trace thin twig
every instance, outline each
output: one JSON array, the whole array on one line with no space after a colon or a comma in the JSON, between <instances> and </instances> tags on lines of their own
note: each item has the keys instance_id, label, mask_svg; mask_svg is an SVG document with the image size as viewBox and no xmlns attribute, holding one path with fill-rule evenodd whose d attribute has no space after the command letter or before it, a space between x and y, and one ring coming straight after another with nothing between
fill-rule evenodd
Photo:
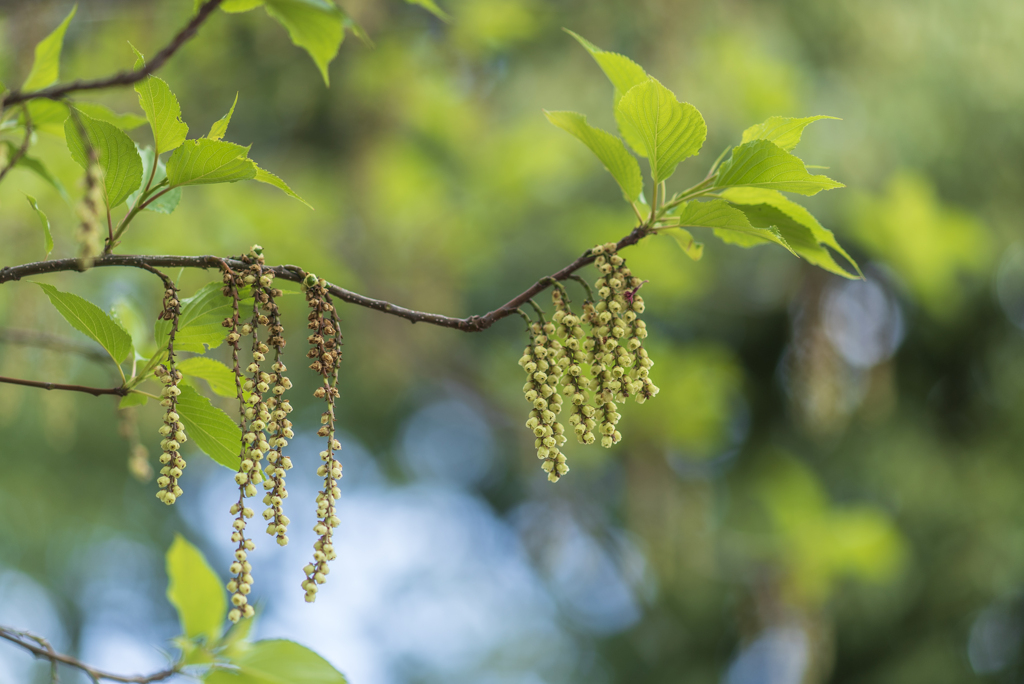
<instances>
[{"instance_id":1,"label":"thin twig","mask_svg":"<svg viewBox=\"0 0 1024 684\"><path fill-rule=\"evenodd\" d=\"M127 676L114 674L103 671L86 664L70 656L58 653L53 649L45 639L26 632L0 626L0 637L9 641L27 650L37 657L49 660L54 667L58 663L65 664L83 671L94 681L103 680L118 682L125 684L149 684L167 679L179 672L182 664L176 663L171 667L150 675Z\"/></svg>"},{"instance_id":2,"label":"thin twig","mask_svg":"<svg viewBox=\"0 0 1024 684\"><path fill-rule=\"evenodd\" d=\"M200 26L224 0L210 0L203 5L192 19L172 40L168 45L159 52L139 71L122 71L105 78L90 80L78 80L63 84L59 84L35 91L24 92L16 90L10 92L2 99L5 106L40 98L59 99L73 92L93 90L132 85L157 71L189 40L194 36Z\"/></svg>"},{"instance_id":3,"label":"thin twig","mask_svg":"<svg viewBox=\"0 0 1024 684\"><path fill-rule=\"evenodd\" d=\"M405 308L383 300L374 299L335 285L329 285L328 290L330 294L346 302L406 319L414 323L421 322L467 332L479 332L487 329L500 320L516 313L516 309L547 288L550 282L566 280L582 267L592 262L595 258L588 249L578 258L557 272L541 279L503 305L485 314L459 318ZM226 259L218 256L120 255L114 254L97 257L92 264L91 268L112 267L220 268L245 269L246 265L238 259ZM80 270L78 259L59 259L0 268L0 284L36 275ZM287 281L301 283L306 274L301 268L288 265L269 268L277 277ZM636 244L651 232L648 226L639 226L617 242L617 251Z\"/></svg>"},{"instance_id":4,"label":"thin twig","mask_svg":"<svg viewBox=\"0 0 1024 684\"><path fill-rule=\"evenodd\" d=\"M135 264L135 267L151 272L161 279L165 290L168 289L177 289L172 279L167 275L153 266L143 262L141 263Z\"/></svg>"},{"instance_id":5,"label":"thin twig","mask_svg":"<svg viewBox=\"0 0 1024 684\"><path fill-rule=\"evenodd\" d=\"M126 396L130 391L128 387L102 388L97 388L78 385L71 385L55 383L34 381L0 376L0 383L11 384L39 388L49 390L59 390L72 391L86 393L96 396L109 395Z\"/></svg>"}]
</instances>

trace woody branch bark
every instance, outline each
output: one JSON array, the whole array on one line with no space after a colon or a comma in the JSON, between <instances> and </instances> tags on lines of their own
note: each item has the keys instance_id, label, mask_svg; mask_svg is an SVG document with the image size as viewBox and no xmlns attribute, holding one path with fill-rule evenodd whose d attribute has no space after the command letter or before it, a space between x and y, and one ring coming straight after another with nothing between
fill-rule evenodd
<instances>
[{"instance_id":1,"label":"woody branch bark","mask_svg":"<svg viewBox=\"0 0 1024 684\"><path fill-rule=\"evenodd\" d=\"M576 271L592 262L595 258L588 249L581 256L555 273L539 279L524 291L501 306L487 313L460 318L413 310L383 300L375 299L329 283L327 290L331 295L343 301L408 320L414 323L425 323L467 332L482 332L500 320L516 313L517 309L555 282L572 278ZM246 268L240 259L213 256L125 255L104 255L95 259L91 267L131 267L149 270L153 268L222 268L226 266L232 269ZM0 284L32 276L60 272L81 270L79 260L71 258L37 262L0 269ZM301 268L290 264L266 268L275 272L276 277L300 284L307 273ZM644 224L636 228L616 243L618 250L634 245L651 232Z\"/></svg>"},{"instance_id":2,"label":"woody branch bark","mask_svg":"<svg viewBox=\"0 0 1024 684\"><path fill-rule=\"evenodd\" d=\"M84 672L94 681L105 680L130 684L149 684L167 679L180 671L180 665L175 665L162 671L148 675L127 676L109 673L90 666L70 656L56 652L46 640L33 634L4 627L0 627L0 638L7 640L27 650L37 657L49 660L54 667L58 663L79 669Z\"/></svg>"}]
</instances>

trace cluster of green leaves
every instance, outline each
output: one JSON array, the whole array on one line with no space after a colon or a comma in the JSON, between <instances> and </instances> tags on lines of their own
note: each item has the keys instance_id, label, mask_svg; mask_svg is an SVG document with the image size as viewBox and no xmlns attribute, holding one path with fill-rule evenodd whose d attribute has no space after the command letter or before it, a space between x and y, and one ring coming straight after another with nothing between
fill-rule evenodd
<instances>
[{"instance_id":1,"label":"cluster of green leaves","mask_svg":"<svg viewBox=\"0 0 1024 684\"><path fill-rule=\"evenodd\" d=\"M27 132L37 130L64 136L73 159L85 169L94 153L104 176L104 197L108 213L127 203L127 212L111 230L116 242L141 210L170 214L179 204L184 186L253 180L272 185L308 206L281 178L262 168L248 156L250 148L223 140L238 98L224 117L215 122L205 137L187 139L188 125L182 121L178 100L164 80L152 74L135 85L144 117L131 113L118 113L101 104L80 102L73 104L42 98L29 100L19 111L0 112L0 132L22 128ZM330 0L224 0L219 8L228 13L246 12L260 6L287 30L293 43L307 51L328 84L328 66L336 56L347 30L369 43L367 34L347 13ZM74 7L64 20L36 46L33 65L20 90L27 92L38 90L58 83L65 33L78 8ZM73 202L65 187L41 160L29 154L19 155L17 143L7 140L0 142L0 159L17 159L16 165L35 173L52 186L69 205ZM126 133L149 122L153 145L138 146ZM53 248L48 219L33 197L27 198L42 221L47 257ZM448 17L433 0L405 0L411 4L419 5L443 19ZM133 47L136 55L135 70L145 68L145 57ZM0 82L0 94L7 89ZM204 4L197 0L196 11Z\"/></svg>"},{"instance_id":2,"label":"cluster of green leaves","mask_svg":"<svg viewBox=\"0 0 1024 684\"><path fill-rule=\"evenodd\" d=\"M813 175L801 159L792 153L807 126L828 116L797 118L775 117L744 130L740 144L724 151L702 182L668 197L666 183L681 162L699 153L708 134L704 119L693 105L679 101L674 93L626 56L601 49L582 37L569 31L596 61L614 87L613 107L621 138L589 124L583 114L565 111L545 112L550 122L582 140L611 174L643 224L653 232L665 232L673 236L692 259L701 259L704 245L695 241L688 228L709 228L725 242L746 247L774 243L824 269L849 278L862 277L859 268L827 229L806 209L782 193L792 193L809 196L844 185L823 175ZM630 151L648 160L653 200L648 205L638 159ZM849 266L840 266L830 250L842 256Z\"/></svg>"},{"instance_id":3,"label":"cluster of green leaves","mask_svg":"<svg viewBox=\"0 0 1024 684\"><path fill-rule=\"evenodd\" d=\"M113 232L115 242L124 233L134 216L144 210L167 214L172 213L180 201L183 187L253 180L274 185L292 197L304 202L284 181L260 167L247 156L250 148L223 140L237 103L237 95L228 112L213 124L206 137L187 139L188 125L182 121L180 105L168 84L157 76L149 75L134 86L152 133L153 146L140 147L122 130L112 123L94 118L76 107L64 123L64 134L73 159L85 169L89 164L89 150L93 151L104 176L105 199L108 212L127 202L130 207ZM142 70L145 65L144 56L136 50L135 70ZM165 164L161 157L163 153L171 153Z\"/></svg>"},{"instance_id":4,"label":"cluster of green leaves","mask_svg":"<svg viewBox=\"0 0 1024 684\"><path fill-rule=\"evenodd\" d=\"M292 641L279 639L251 641L249 637L255 620L244 620L224 630L228 608L221 581L197 548L178 534L166 555L166 569L169 580L167 597L177 611L182 632L173 642L181 651L180 665L185 672L208 684L345 684L346 678L323 658L311 650Z\"/></svg>"}]
</instances>

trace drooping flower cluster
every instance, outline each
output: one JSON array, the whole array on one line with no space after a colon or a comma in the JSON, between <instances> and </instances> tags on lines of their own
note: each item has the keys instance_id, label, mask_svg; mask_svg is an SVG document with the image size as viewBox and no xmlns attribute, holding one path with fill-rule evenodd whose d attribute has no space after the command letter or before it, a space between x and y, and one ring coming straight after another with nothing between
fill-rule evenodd
<instances>
[{"instance_id":1,"label":"drooping flower cluster","mask_svg":"<svg viewBox=\"0 0 1024 684\"><path fill-rule=\"evenodd\" d=\"M580 444L592 444L596 440L593 430L596 424L593 418L596 411L588 402L590 380L582 369L588 356L582 347L581 340L585 340L585 333L581 326L582 320L572 312L567 293L561 283L556 283L552 292L552 301L556 310L552 318L557 325L556 335L565 340L563 351L566 363L562 366L565 370L562 378L563 392L569 399L571 405L569 421Z\"/></svg>"},{"instance_id":2,"label":"drooping flower cluster","mask_svg":"<svg viewBox=\"0 0 1024 684\"><path fill-rule=\"evenodd\" d=\"M314 545L313 561L304 567L305 578L301 583L307 603L315 601L318 586L325 583L330 570L328 563L337 557L332 541L333 529L340 525L335 505L341 494L337 481L342 477L342 466L334 454L342 448L335 436L335 399L340 396L337 388L338 378L338 366L341 360L341 341L340 322L328 292L326 282L309 273L303 281L309 311L308 320L310 350L306 354L312 361L309 367L321 376L323 383L313 392L316 398L325 400L327 406L322 415L318 435L326 438L326 448L320 452L321 464L316 472L323 480L323 488L316 494L317 520L313 531L319 536Z\"/></svg>"},{"instance_id":3,"label":"drooping flower cluster","mask_svg":"<svg viewBox=\"0 0 1024 684\"><path fill-rule=\"evenodd\" d=\"M274 468L275 480L268 489L283 488L284 472L291 466L279 450L287 444L281 421L269 426L280 412L282 422L291 408L279 397L291 383L275 369L282 367L278 358L273 375L261 369L271 346L260 340L260 328L267 329L267 340L275 345L275 353L278 357L283 346L282 328L273 298L282 293L272 288L273 272L264 270L262 248L256 244L242 260L248 265L242 273L224 269L224 294L232 298L233 315L224 321L224 326L232 329L226 340L231 347L242 435L239 465L234 479L239 489L239 499L230 507L230 513L235 516L231 538L237 545L230 571L233 576L227 585L234 608L229 612L229 619L236 622L243 617L251 617L254 611L247 598L253 582L248 555L255 547L254 541L246 536L247 520L253 518L254 510L246 505L246 499L257 495L257 486L265 481L262 460L272 449L266 431L270 429L274 442L275 459L281 465ZM248 287L253 300L251 317L248 323L239 326L240 289ZM251 335L251 360L243 372L239 360L242 337ZM281 544L287 543L286 531L287 521L281 513L284 528L278 539ZM270 493L268 497L279 502L285 497ZM283 389L271 393L271 383ZM281 508L274 506L275 513Z\"/></svg>"},{"instance_id":4,"label":"drooping flower cluster","mask_svg":"<svg viewBox=\"0 0 1024 684\"><path fill-rule=\"evenodd\" d=\"M548 473L548 479L553 482L569 471L565 456L558 448L565 443L564 428L558 421L557 416L562 410L562 398L558 391L558 385L564 369L569 361L561 344L553 338L556 328L555 324L541 321L530 324L531 342L525 349L519 363L526 373L528 381L523 385L524 397L532 406L526 425L534 432L538 459L542 460L542 469Z\"/></svg>"},{"instance_id":5,"label":"drooping flower cluster","mask_svg":"<svg viewBox=\"0 0 1024 684\"><path fill-rule=\"evenodd\" d=\"M281 293L270 288L273 273L268 271L260 278L264 288L261 297L266 314L269 335L268 344L274 351L274 362L271 373L264 378L272 395L265 400L269 414L266 430L269 435L270 450L267 454L267 460L264 502L267 506L262 516L268 521L267 533L276 537L277 543L282 546L288 543L287 528L290 521L283 511L283 502L288 496L285 484L286 472L292 468L291 459L283 454L283 449L294 435L291 422L287 416L293 410L288 400L283 398L284 393L293 386L284 373L287 369L282 360L282 351L285 344L279 310L274 296Z\"/></svg>"},{"instance_id":6,"label":"drooping flower cluster","mask_svg":"<svg viewBox=\"0 0 1024 684\"><path fill-rule=\"evenodd\" d=\"M641 318L645 305L638 292L644 283L633 275L612 243L590 250L599 271L595 298L586 282L576 276L588 291L580 313L575 313L564 285L551 278L553 313L549 322L534 301L538 320L527 318L530 341L519 362L527 376L523 391L531 409L526 425L534 433L536 453L549 480L555 482L570 471L561 448L567 440L560 418L564 396L570 401L569 422L580 444L611 446L620 440L618 403L632 396L640 404L659 393L648 374L653 364L642 344L648 333ZM249 598L254 580L248 555L256 546L245 530L255 513L246 500L257 495L257 485L264 484L266 532L284 547L290 522L282 507L288 494L284 480L293 463L284 451L294 435L289 401L283 395L292 387L282 355L286 344L277 299L284 293L274 287L275 269L266 268L262 250L257 244L241 259L242 267L223 261L223 294L232 301L232 315L223 321L233 362L241 441L235 478L239 499L229 507L234 518L231 539L236 545L227 585L233 606L227 616L233 623L255 614ZM317 472L324 484L316 496L317 515L312 563L306 564L301 584L307 602L313 602L337 555L332 533L340 524L336 506L341 494L342 465L335 455L342 447L336 436L336 402L342 339L339 320L327 282L309 273L302 282L308 307L309 368L322 379L313 394L326 402L317 435L326 439ZM154 371L163 386L161 405L165 407L158 498L171 505L183 493L177 481L186 465L178 450L186 438L177 410L182 374L176 366L174 344L182 309L173 282L161 274L166 286L161 318L170 321L166 361ZM240 360L245 336L251 339L244 366ZM252 305L244 323L239 310L251 298ZM275 272L284 274L295 267L279 267ZM269 369L264 368L273 349L273 362Z\"/></svg>"},{"instance_id":7,"label":"drooping flower cluster","mask_svg":"<svg viewBox=\"0 0 1024 684\"><path fill-rule=\"evenodd\" d=\"M183 492L178 482L186 463L179 451L180 447L187 439L183 425L177 412L177 397L182 393L178 385L183 376L177 369L175 361L174 342L179 323L180 305L174 285L168 278L165 283L162 311L157 318L170 321L171 325L168 336L167 361L157 366L154 373L157 378L164 386L161 392L160 405L166 409L163 424L159 429L162 453L159 459L162 467L157 482L159 488L156 497L168 505L172 505Z\"/></svg>"},{"instance_id":8,"label":"drooping flower cluster","mask_svg":"<svg viewBox=\"0 0 1024 684\"><path fill-rule=\"evenodd\" d=\"M572 312L566 291L560 283L553 283L552 302L555 308L553 323L535 322L530 323L531 342L519 362L529 376L523 392L534 407L526 424L537 437L538 455L545 460L544 467L553 483L568 471L564 456L556 448L565 442L557 416L561 408L558 394L551 398L552 380L561 377L562 391L572 403L569 420L580 444L591 444L597 441L596 428L602 446L607 448L619 442L622 436L617 427L620 419L619 403L631 397L641 404L659 392L648 376L653 364L641 341L647 337L646 325L639 317L644 311L644 303L638 292L644 282L634 276L617 250L615 242L593 247L594 264L601 273L595 284L596 302L587 297L579 317Z\"/></svg>"}]
</instances>

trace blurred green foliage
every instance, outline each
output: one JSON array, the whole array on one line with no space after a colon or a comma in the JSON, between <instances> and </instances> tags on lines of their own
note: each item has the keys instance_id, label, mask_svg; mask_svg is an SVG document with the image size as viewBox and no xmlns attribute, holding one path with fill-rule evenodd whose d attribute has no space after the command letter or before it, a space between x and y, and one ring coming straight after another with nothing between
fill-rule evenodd
<instances>
[{"instance_id":1,"label":"blurred green foliage","mask_svg":"<svg viewBox=\"0 0 1024 684\"><path fill-rule=\"evenodd\" d=\"M871 292L770 248L742 250L709 239L701 262L693 264L668 237L653 237L626 256L643 279L659 397L623 410L623 442L609 453L568 449L573 473L553 488L539 488L520 392L521 321L509 319L482 335L465 335L344 307L345 357L339 413L343 427L366 446L391 482L407 482L398 435L419 407L465 391L484 407L496 438L497 475L473 486L499 516L556 499L599 537L625 530L637 541L650 570L634 587L644 610L634 624L608 635L567 623L587 653L549 681L695 682L802 681L743 678L741 662L773 627L795 626L807 637L803 681L945 684L985 676L1010 683L1021 676L1024 472L1020 463L1024 362L1018 303L1024 302L1019 248L1024 178L1024 84L1016 67L1024 57L1024 16L1017 2L739 0L735 2L455 0L443 3L450 25L404 3L363 0L345 4L375 45L347 40L330 68L331 88L283 30L260 14L218 15L160 73L178 96L185 119L199 133L219 119L239 92L229 138L252 146L253 160L284 177L315 211L262 184L187 187L175 213L142 215L119 249L132 253L238 254L258 240L272 263L296 263L348 288L417 309L463 315L491 310L594 244L626 235L635 219L611 179L583 146L546 122L541 109L587 111L593 125L614 131L609 84L562 26L633 58L705 116L709 137L699 157L682 165L673 180L676 189L697 182L720 151L769 115L829 114L843 119L807 129L801 155L850 188L806 201L865 269ZM152 453L159 407L146 406L119 420L112 400L0 385L0 567L30 574L49 590L73 638L87 618L77 591L76 560L106 539L125 536L162 554L184 522L128 470L135 430ZM191 2L134 3L96 0L81 5L67 32L63 79L109 74L135 62L126 40L153 55L189 16ZM0 186L0 266L39 260L44 246L28 192L48 215L57 258L74 254L75 211L46 181L19 167ZM117 312L128 329L151 329L161 292L150 275L107 270L46 279ZM34 45L69 13L66 3L0 4L0 79L15 84L27 75ZM100 385L115 382L109 368L78 357L0 340L0 375ZM0 328L76 335L27 282L0 286ZM35 150L77 200L81 175L57 130L40 132ZM135 93L124 89L96 97L115 112L138 112ZM1009 628L986 632L985 615L1007 605ZM157 596L145 619L173 620L172 607ZM179 280L189 294L214 277L188 271ZM285 307L286 330L303 326L301 307ZM309 395L311 379L296 379L297 394ZM405 681L434 681L423 671Z\"/></svg>"}]
</instances>

